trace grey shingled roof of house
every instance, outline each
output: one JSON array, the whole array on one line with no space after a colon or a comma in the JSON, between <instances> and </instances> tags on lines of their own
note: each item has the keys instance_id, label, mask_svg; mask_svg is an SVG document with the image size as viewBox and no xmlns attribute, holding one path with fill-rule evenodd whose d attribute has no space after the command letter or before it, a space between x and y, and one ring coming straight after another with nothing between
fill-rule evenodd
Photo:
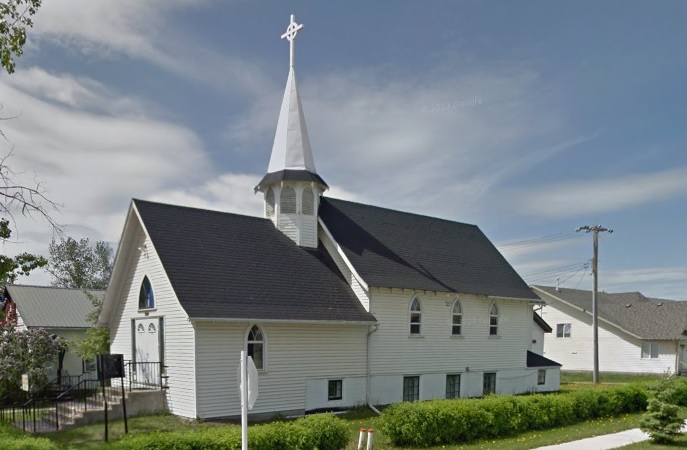
<instances>
[{"instance_id":1,"label":"grey shingled roof of house","mask_svg":"<svg viewBox=\"0 0 687 450\"><path fill-rule=\"evenodd\" d=\"M353 266L367 284L376 287L399 288L472 294L530 300L539 300L513 268L477 226L426 216L324 197L321 201L319 215Z\"/></svg>"},{"instance_id":2,"label":"grey shingled roof of house","mask_svg":"<svg viewBox=\"0 0 687 450\"><path fill-rule=\"evenodd\" d=\"M324 248L308 249L300 247L275 227L269 219L144 201L134 199L135 205L180 303L191 319L273 320L376 323L376 318L366 311Z\"/></svg>"},{"instance_id":3,"label":"grey shingled roof of house","mask_svg":"<svg viewBox=\"0 0 687 450\"><path fill-rule=\"evenodd\" d=\"M16 285L7 285L5 289L9 296L16 304L17 310L26 327L55 328L88 328L93 325L87 320L87 316L94 308L91 300L82 289L74 289L40 286ZM88 292L96 296L102 301L105 291L101 290L89 290Z\"/></svg>"},{"instance_id":4,"label":"grey shingled roof of house","mask_svg":"<svg viewBox=\"0 0 687 450\"><path fill-rule=\"evenodd\" d=\"M687 339L687 301L679 301L648 298L638 292L614 293L598 292L598 317L642 339L653 340L676 340ZM591 315L592 311L592 291L562 288L557 291L555 287L541 286L532 286L536 293L543 292L542 299L547 294L586 312Z\"/></svg>"}]
</instances>

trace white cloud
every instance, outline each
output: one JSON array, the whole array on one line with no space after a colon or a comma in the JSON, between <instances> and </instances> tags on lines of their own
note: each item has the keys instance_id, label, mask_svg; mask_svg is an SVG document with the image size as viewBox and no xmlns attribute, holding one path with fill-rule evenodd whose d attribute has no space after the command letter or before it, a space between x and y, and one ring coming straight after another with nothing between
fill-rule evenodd
<instances>
[{"instance_id":1,"label":"white cloud","mask_svg":"<svg viewBox=\"0 0 687 450\"><path fill-rule=\"evenodd\" d=\"M67 225L67 232L83 233L95 240L118 241L130 197L149 197L167 189L192 185L213 175L201 141L189 128L160 120L146 110L145 104L134 98L124 99L93 81L60 74L49 74L39 69L31 69L8 81L0 81L0 96L7 106L4 111L6 116L19 116L1 124L8 141L7 152L13 147L13 155L7 162L12 169L19 172L16 180L29 185L35 176L49 188L48 198L65 206L53 218L59 223ZM45 254L52 235L47 223L15 214L17 220L15 237L22 242L20 250ZM14 246L9 243L5 250L11 253ZM119 105L110 111L111 107L101 105Z\"/></svg>"},{"instance_id":2,"label":"white cloud","mask_svg":"<svg viewBox=\"0 0 687 450\"><path fill-rule=\"evenodd\" d=\"M211 48L212 43L198 42L195 37L185 34L168 19L175 15L182 15L188 9L204 8L210 3L206 0L128 0L106 1L82 0L45 1L35 20L35 26L30 36L33 46L39 46L44 40L94 59L128 57L149 62L184 77L235 94L257 96L273 85L264 74L259 63L219 52Z\"/></svg>"},{"instance_id":3,"label":"white cloud","mask_svg":"<svg viewBox=\"0 0 687 450\"><path fill-rule=\"evenodd\" d=\"M584 180L518 190L512 193L510 200L515 203L525 212L539 217L552 218L571 217L623 210L645 204L662 201L687 194L687 168L678 168L660 172L628 175L612 179Z\"/></svg>"}]
</instances>

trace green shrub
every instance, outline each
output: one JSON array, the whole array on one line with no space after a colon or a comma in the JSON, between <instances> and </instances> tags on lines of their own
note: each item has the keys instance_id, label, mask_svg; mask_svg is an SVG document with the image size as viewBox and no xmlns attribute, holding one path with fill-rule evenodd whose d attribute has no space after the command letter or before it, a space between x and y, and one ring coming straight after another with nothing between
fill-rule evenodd
<instances>
[{"instance_id":1,"label":"green shrub","mask_svg":"<svg viewBox=\"0 0 687 450\"><path fill-rule=\"evenodd\" d=\"M350 432L345 422L332 415L313 415L289 422L275 422L267 424L251 426L248 431L248 438L251 450L270 450L274 449L295 450L338 450L344 448L349 442ZM143 435L135 435L127 437L112 447L116 448L138 450L239 450L241 446L241 427L226 427L209 427L185 432L161 432Z\"/></svg>"},{"instance_id":2,"label":"green shrub","mask_svg":"<svg viewBox=\"0 0 687 450\"><path fill-rule=\"evenodd\" d=\"M676 403L683 400L681 391L683 383L673 379L665 379L654 384L650 387L650 391L653 396L649 401L647 411L640 421L640 429L650 435L652 440L657 443L671 443L680 432L683 421L678 417L679 407Z\"/></svg>"},{"instance_id":3,"label":"green shrub","mask_svg":"<svg viewBox=\"0 0 687 450\"><path fill-rule=\"evenodd\" d=\"M589 389L562 394L537 394L526 396L492 396L482 399L439 400L394 404L384 410L380 418L380 427L395 446L405 446L426 447L436 445L457 444L481 438L492 438L512 435L531 430L543 429L566 425L594 418L644 410L647 404L647 394L641 386L627 386L607 390Z\"/></svg>"}]
</instances>

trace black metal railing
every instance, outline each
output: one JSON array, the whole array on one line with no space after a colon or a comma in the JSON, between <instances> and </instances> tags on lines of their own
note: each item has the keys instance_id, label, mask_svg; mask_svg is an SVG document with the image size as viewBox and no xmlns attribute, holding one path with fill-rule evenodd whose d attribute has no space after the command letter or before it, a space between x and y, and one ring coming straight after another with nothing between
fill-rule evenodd
<instances>
[{"instance_id":1,"label":"black metal railing","mask_svg":"<svg viewBox=\"0 0 687 450\"><path fill-rule=\"evenodd\" d=\"M9 394L0 399L0 420L7 421L28 432L34 432L58 430L60 426L71 423L76 416L87 411L102 410L108 405L120 404L123 390L150 390L165 389L167 385L166 367L158 362L139 362L125 361L124 378L116 378L105 381L105 389L94 373L87 373L77 376L62 376L51 381L29 393L21 391Z\"/></svg>"},{"instance_id":2,"label":"black metal railing","mask_svg":"<svg viewBox=\"0 0 687 450\"><path fill-rule=\"evenodd\" d=\"M164 389L167 387L167 382L166 367L159 362L139 362L127 361L125 364L125 383L127 383L129 392L135 389L139 390Z\"/></svg>"}]
</instances>

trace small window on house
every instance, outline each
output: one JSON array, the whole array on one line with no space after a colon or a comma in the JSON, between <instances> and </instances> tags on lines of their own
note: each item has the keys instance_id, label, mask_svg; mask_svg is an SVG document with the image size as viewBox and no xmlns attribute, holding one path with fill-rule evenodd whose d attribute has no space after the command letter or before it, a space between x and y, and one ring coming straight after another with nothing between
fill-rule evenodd
<instances>
[{"instance_id":1,"label":"small window on house","mask_svg":"<svg viewBox=\"0 0 687 450\"><path fill-rule=\"evenodd\" d=\"M343 385L342 380L328 380L328 400L342 400L342 389Z\"/></svg>"},{"instance_id":2,"label":"small window on house","mask_svg":"<svg viewBox=\"0 0 687 450\"><path fill-rule=\"evenodd\" d=\"M257 370L264 370L265 366L265 339L262 330L257 325L253 325L247 336L247 354L252 358Z\"/></svg>"},{"instance_id":3,"label":"small window on house","mask_svg":"<svg viewBox=\"0 0 687 450\"><path fill-rule=\"evenodd\" d=\"M156 328L154 324L152 323L151 322L148 326L148 332L150 333L154 333L156 332Z\"/></svg>"},{"instance_id":4,"label":"small window on house","mask_svg":"<svg viewBox=\"0 0 687 450\"><path fill-rule=\"evenodd\" d=\"M545 369L541 369L539 370L538 371L538 379L537 384L540 385L545 385L546 383L546 371Z\"/></svg>"},{"instance_id":5,"label":"small window on house","mask_svg":"<svg viewBox=\"0 0 687 450\"><path fill-rule=\"evenodd\" d=\"M490 323L489 334L490 336L494 336L498 335L499 313L497 305L495 303L491 305L489 313L489 325Z\"/></svg>"},{"instance_id":6,"label":"small window on house","mask_svg":"<svg viewBox=\"0 0 687 450\"><path fill-rule=\"evenodd\" d=\"M417 335L421 334L422 315L421 304L417 298L413 298L410 305L410 335Z\"/></svg>"},{"instance_id":7,"label":"small window on house","mask_svg":"<svg viewBox=\"0 0 687 450\"><path fill-rule=\"evenodd\" d=\"M462 319L462 310L460 302L457 299L454 303L452 311L452 327L451 331L452 335L461 335Z\"/></svg>"},{"instance_id":8,"label":"small window on house","mask_svg":"<svg viewBox=\"0 0 687 450\"><path fill-rule=\"evenodd\" d=\"M570 338L571 336L571 323L559 323L561 324L557 324L556 337L559 338Z\"/></svg>"},{"instance_id":9,"label":"small window on house","mask_svg":"<svg viewBox=\"0 0 687 450\"><path fill-rule=\"evenodd\" d=\"M265 196L266 208L266 212L267 218L273 218L275 213L275 197L274 192L272 188L269 188L266 193Z\"/></svg>"},{"instance_id":10,"label":"small window on house","mask_svg":"<svg viewBox=\"0 0 687 450\"><path fill-rule=\"evenodd\" d=\"M446 375L446 399L452 399L460 397L460 377L459 373L454 375Z\"/></svg>"},{"instance_id":11,"label":"small window on house","mask_svg":"<svg viewBox=\"0 0 687 450\"><path fill-rule=\"evenodd\" d=\"M139 295L139 309L151 309L155 308L154 294L149 280L147 276L143 280L140 290Z\"/></svg>"},{"instance_id":12,"label":"small window on house","mask_svg":"<svg viewBox=\"0 0 687 450\"><path fill-rule=\"evenodd\" d=\"M483 373L483 394L484 396L496 393L496 373Z\"/></svg>"},{"instance_id":13,"label":"small window on house","mask_svg":"<svg viewBox=\"0 0 687 450\"><path fill-rule=\"evenodd\" d=\"M284 214L296 214L296 194L294 188L287 186L282 189L280 203L281 207L280 212Z\"/></svg>"},{"instance_id":14,"label":"small window on house","mask_svg":"<svg viewBox=\"0 0 687 450\"><path fill-rule=\"evenodd\" d=\"M655 359L659 357L659 344L656 342L646 342L642 343L641 352L641 359Z\"/></svg>"},{"instance_id":15,"label":"small window on house","mask_svg":"<svg viewBox=\"0 0 687 450\"><path fill-rule=\"evenodd\" d=\"M419 401L419 376L410 376L403 378L403 401Z\"/></svg>"},{"instance_id":16,"label":"small window on house","mask_svg":"<svg viewBox=\"0 0 687 450\"><path fill-rule=\"evenodd\" d=\"M138 324L137 328L137 332L142 333L146 332L145 331L145 328L143 324Z\"/></svg>"},{"instance_id":17,"label":"small window on house","mask_svg":"<svg viewBox=\"0 0 687 450\"><path fill-rule=\"evenodd\" d=\"M306 187L303 191L302 196L302 213L305 215L314 215L314 195L312 190L310 187Z\"/></svg>"},{"instance_id":18,"label":"small window on house","mask_svg":"<svg viewBox=\"0 0 687 450\"><path fill-rule=\"evenodd\" d=\"M85 360L82 360L82 371L83 373L94 372L96 369L96 363L94 359L88 360L83 359Z\"/></svg>"}]
</instances>

